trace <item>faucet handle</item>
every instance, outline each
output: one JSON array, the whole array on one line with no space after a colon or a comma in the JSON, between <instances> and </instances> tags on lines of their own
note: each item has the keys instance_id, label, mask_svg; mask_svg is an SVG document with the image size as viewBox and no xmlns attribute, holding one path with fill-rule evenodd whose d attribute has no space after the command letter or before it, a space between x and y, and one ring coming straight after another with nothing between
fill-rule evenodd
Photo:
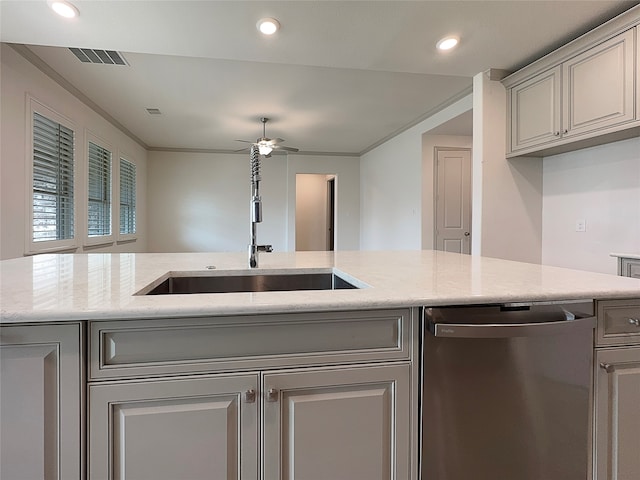
<instances>
[{"instance_id":1,"label":"faucet handle","mask_svg":"<svg viewBox=\"0 0 640 480\"><path fill-rule=\"evenodd\" d=\"M257 250L262 252L266 252L268 253L273 251L273 249L272 245L259 245L258 247L257 245Z\"/></svg>"}]
</instances>

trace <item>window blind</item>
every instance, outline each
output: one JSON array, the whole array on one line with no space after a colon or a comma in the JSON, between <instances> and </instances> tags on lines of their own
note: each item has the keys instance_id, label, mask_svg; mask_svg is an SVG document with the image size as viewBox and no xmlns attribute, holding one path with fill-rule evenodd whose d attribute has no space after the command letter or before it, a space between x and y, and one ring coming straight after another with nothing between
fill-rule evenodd
<instances>
[{"instance_id":1,"label":"window blind","mask_svg":"<svg viewBox=\"0 0 640 480\"><path fill-rule=\"evenodd\" d=\"M88 226L88 237L105 236L111 235L111 165L112 157L110 151L89 141L88 162Z\"/></svg>"},{"instance_id":2,"label":"window blind","mask_svg":"<svg viewBox=\"0 0 640 480\"><path fill-rule=\"evenodd\" d=\"M70 129L35 112L33 112L33 200L32 211L33 215L32 238L35 242L70 239L74 238L74 132Z\"/></svg>"},{"instance_id":3,"label":"window blind","mask_svg":"<svg viewBox=\"0 0 640 480\"><path fill-rule=\"evenodd\" d=\"M136 165L122 158L120 160L120 234L132 234L136 233Z\"/></svg>"}]
</instances>

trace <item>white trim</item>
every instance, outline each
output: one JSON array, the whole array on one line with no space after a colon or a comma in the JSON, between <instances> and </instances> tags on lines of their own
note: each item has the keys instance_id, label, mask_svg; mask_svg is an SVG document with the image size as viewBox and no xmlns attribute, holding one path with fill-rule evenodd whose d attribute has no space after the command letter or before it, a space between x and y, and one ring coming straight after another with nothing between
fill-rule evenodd
<instances>
[{"instance_id":1,"label":"white trim","mask_svg":"<svg viewBox=\"0 0 640 480\"><path fill-rule=\"evenodd\" d=\"M26 185L25 192L28 217L25 227L25 255L31 255L41 253L48 253L56 251L73 250L78 247L78 182L79 178L78 171L77 141L78 133L75 123L65 116L52 109L27 92L26 97L26 140L25 153ZM33 124L34 112L42 115L74 131L74 204L73 235L72 239L61 240L41 241L37 242L33 241Z\"/></svg>"}]
</instances>

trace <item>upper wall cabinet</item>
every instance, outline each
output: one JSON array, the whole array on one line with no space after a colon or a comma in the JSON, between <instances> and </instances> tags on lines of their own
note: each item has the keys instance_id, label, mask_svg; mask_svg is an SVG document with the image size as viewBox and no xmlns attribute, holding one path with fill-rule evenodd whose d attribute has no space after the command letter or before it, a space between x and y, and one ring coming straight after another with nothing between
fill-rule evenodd
<instances>
[{"instance_id":1,"label":"upper wall cabinet","mask_svg":"<svg viewBox=\"0 0 640 480\"><path fill-rule=\"evenodd\" d=\"M634 75L635 71L634 58L634 30L629 30L573 58L562 65L563 102L563 136L575 136L622 124L634 120Z\"/></svg>"},{"instance_id":2,"label":"upper wall cabinet","mask_svg":"<svg viewBox=\"0 0 640 480\"><path fill-rule=\"evenodd\" d=\"M508 108L507 113L507 157L526 155L533 156L545 156L640 135L640 40L636 24L640 23L640 9L637 7L606 24L503 80L507 93Z\"/></svg>"},{"instance_id":3,"label":"upper wall cabinet","mask_svg":"<svg viewBox=\"0 0 640 480\"><path fill-rule=\"evenodd\" d=\"M511 150L515 151L542 146L556 140L561 134L561 68L558 66L533 77L513 87L509 92L510 99L511 131Z\"/></svg>"}]
</instances>

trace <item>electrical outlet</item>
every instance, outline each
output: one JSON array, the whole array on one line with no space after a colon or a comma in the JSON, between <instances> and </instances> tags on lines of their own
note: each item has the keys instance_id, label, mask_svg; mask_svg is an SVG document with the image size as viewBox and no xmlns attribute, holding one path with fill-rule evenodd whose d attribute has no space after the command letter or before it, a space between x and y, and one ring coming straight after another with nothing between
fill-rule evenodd
<instances>
[{"instance_id":1,"label":"electrical outlet","mask_svg":"<svg viewBox=\"0 0 640 480\"><path fill-rule=\"evenodd\" d=\"M586 230L586 220L584 219L577 219L575 225L575 231L578 232L585 232Z\"/></svg>"}]
</instances>

